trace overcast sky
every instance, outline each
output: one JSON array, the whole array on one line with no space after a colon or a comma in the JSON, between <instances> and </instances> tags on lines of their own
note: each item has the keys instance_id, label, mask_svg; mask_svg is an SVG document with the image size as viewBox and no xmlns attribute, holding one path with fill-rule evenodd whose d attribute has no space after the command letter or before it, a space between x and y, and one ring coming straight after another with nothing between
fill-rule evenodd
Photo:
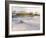
<instances>
[{"instance_id":1,"label":"overcast sky","mask_svg":"<svg viewBox=\"0 0 46 38\"><path fill-rule=\"evenodd\" d=\"M36 13L34 12L41 13L42 12L42 8L39 6L34 6L26 7L16 6L12 6L12 11L17 11L14 13L19 13L21 11L25 11L27 13L32 13L30 12Z\"/></svg>"}]
</instances>

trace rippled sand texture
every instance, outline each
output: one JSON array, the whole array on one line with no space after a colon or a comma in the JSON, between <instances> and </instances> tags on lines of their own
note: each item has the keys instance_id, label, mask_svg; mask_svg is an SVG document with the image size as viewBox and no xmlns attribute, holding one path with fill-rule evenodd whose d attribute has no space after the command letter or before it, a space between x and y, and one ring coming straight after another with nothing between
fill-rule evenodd
<instances>
[{"instance_id":1,"label":"rippled sand texture","mask_svg":"<svg viewBox=\"0 0 46 38\"><path fill-rule=\"evenodd\" d=\"M32 17L30 16L27 16L23 17L13 17L12 20L12 30L15 31L27 31L36 30L40 30L40 16L36 16Z\"/></svg>"}]
</instances>

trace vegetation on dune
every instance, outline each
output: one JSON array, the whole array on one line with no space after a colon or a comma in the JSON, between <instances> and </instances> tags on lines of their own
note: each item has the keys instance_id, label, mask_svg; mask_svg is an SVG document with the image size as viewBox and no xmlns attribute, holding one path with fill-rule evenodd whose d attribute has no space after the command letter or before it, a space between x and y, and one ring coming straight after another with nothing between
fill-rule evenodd
<instances>
[{"instance_id":1,"label":"vegetation on dune","mask_svg":"<svg viewBox=\"0 0 46 38\"><path fill-rule=\"evenodd\" d=\"M17 13L16 15L22 16L33 15L32 13Z\"/></svg>"},{"instance_id":2,"label":"vegetation on dune","mask_svg":"<svg viewBox=\"0 0 46 38\"><path fill-rule=\"evenodd\" d=\"M35 15L33 12L28 13L23 11L22 11L18 13L17 12L16 15L19 16L40 16L39 13L38 15L36 11ZM15 14L15 13L12 13L14 14Z\"/></svg>"},{"instance_id":3,"label":"vegetation on dune","mask_svg":"<svg viewBox=\"0 0 46 38\"><path fill-rule=\"evenodd\" d=\"M18 16L41 16L39 14L35 13L35 14L31 12L29 13L24 12L21 12L16 14Z\"/></svg>"}]
</instances>

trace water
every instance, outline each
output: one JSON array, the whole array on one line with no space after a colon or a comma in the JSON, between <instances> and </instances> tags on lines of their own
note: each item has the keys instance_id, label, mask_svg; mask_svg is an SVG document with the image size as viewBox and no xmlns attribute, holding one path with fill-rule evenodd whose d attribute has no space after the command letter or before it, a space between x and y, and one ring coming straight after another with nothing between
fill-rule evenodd
<instances>
[{"instance_id":1,"label":"water","mask_svg":"<svg viewBox=\"0 0 46 38\"><path fill-rule=\"evenodd\" d=\"M18 17L13 17L12 20L12 25L13 29L12 27L13 31L20 31L33 30L40 30L40 16L33 16L35 17L27 16L16 16Z\"/></svg>"}]
</instances>

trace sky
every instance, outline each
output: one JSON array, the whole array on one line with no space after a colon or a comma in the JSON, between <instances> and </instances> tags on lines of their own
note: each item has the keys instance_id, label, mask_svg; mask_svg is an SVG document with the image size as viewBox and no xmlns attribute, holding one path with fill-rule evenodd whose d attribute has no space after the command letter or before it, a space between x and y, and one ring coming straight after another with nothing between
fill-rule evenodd
<instances>
[{"instance_id":1,"label":"sky","mask_svg":"<svg viewBox=\"0 0 46 38\"><path fill-rule=\"evenodd\" d=\"M27 7L23 6L25 7L19 6L12 6L12 11L17 11L14 13L19 13L21 11L25 11L27 13L31 13L31 12L33 13L38 12L36 13L41 13L42 11L42 10L41 6L32 6L28 7L27 5Z\"/></svg>"}]
</instances>

